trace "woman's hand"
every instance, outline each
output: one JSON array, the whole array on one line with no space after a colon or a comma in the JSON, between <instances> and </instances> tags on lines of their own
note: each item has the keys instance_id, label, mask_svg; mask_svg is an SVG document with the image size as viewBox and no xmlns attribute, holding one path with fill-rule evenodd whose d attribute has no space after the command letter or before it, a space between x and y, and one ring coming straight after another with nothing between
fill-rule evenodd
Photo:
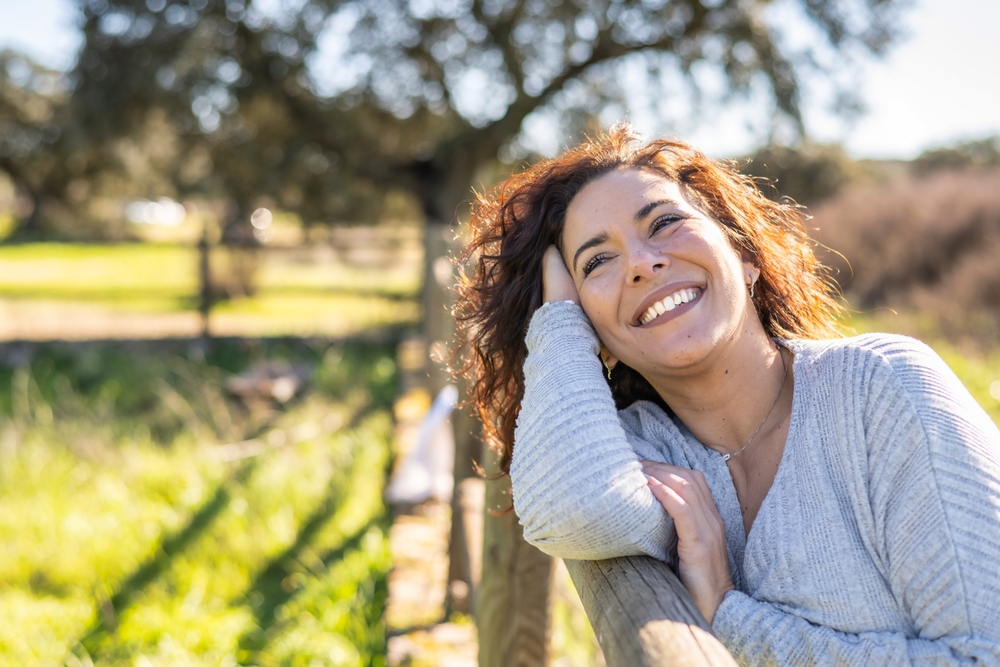
<instances>
[{"instance_id":1,"label":"woman's hand","mask_svg":"<svg viewBox=\"0 0 1000 667\"><path fill-rule=\"evenodd\" d=\"M724 525L702 472L644 459L641 463L653 494L673 519L678 537L679 576L709 624L713 622L715 614L726 593L735 588L732 582L727 553Z\"/></svg>"},{"instance_id":2,"label":"woman's hand","mask_svg":"<svg viewBox=\"0 0 1000 667\"><path fill-rule=\"evenodd\" d=\"M580 306L580 299L574 281L567 268L558 249L553 245L549 245L543 257L543 303L549 303L563 301L572 301Z\"/></svg>"}]
</instances>

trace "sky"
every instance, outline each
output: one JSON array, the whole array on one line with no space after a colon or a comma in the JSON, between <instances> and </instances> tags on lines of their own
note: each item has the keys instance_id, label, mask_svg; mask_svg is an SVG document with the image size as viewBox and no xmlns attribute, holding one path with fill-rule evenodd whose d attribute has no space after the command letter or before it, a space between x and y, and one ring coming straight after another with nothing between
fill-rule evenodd
<instances>
[{"instance_id":1,"label":"sky","mask_svg":"<svg viewBox=\"0 0 1000 667\"><path fill-rule=\"evenodd\" d=\"M825 111L818 94L806 94L804 101L805 119L812 137L825 142L841 142L853 157L910 159L928 148L1000 133L1000 38L1000 2L996 0L915 0L904 18L907 35L883 59L864 61L861 70L861 95L868 112L849 126ZM67 0L0 0L0 48L14 48L47 65L64 69L72 64L81 39L74 23L73 5ZM679 128L685 138L712 155L736 155L748 152L761 140L760 133L747 128L747 116L756 112L745 104L714 116L710 122ZM642 130L641 112L630 112Z\"/></svg>"}]
</instances>

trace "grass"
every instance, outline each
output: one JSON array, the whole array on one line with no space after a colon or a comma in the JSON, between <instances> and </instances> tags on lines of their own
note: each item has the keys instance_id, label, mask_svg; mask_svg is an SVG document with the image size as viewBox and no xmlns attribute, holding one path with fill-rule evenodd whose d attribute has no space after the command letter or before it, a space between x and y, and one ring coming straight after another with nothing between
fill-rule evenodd
<instances>
[{"instance_id":1,"label":"grass","mask_svg":"<svg viewBox=\"0 0 1000 667\"><path fill-rule=\"evenodd\" d=\"M0 339L49 339L80 338L143 338L198 334L198 251L189 245L161 243L100 244L37 243L0 246ZM324 335L345 336L373 326L414 325L419 319L418 293L422 269L419 245L412 240L366 253L352 247L319 246L296 248L265 248L258 251L254 294L221 299L213 311L211 326L213 333L226 336ZM224 248L215 248L210 259L219 294L227 293L226 285L235 261Z\"/></svg>"},{"instance_id":2,"label":"grass","mask_svg":"<svg viewBox=\"0 0 1000 667\"><path fill-rule=\"evenodd\" d=\"M396 391L395 366L389 348L362 345L307 348L301 344L219 343L207 362L187 359L183 347L149 349L106 345L40 346L30 364L0 369L0 557L0 664L191 665L245 664L268 665L384 665L383 610L388 567L387 516L381 498L391 432L390 406ZM250 411L220 388L225 377L253 360L276 356L298 358L314 365L310 390L279 411L264 405ZM219 456L222 444L248 438L267 444L262 454L231 460Z\"/></svg>"},{"instance_id":3,"label":"grass","mask_svg":"<svg viewBox=\"0 0 1000 667\"><path fill-rule=\"evenodd\" d=\"M189 355L183 345L42 345L30 363L0 368L0 584L0 664L379 665L384 661L383 607L388 567L387 520L380 496L389 455L390 405L396 393L392 350L383 347L220 340L207 360ZM126 328L130 322L193 314L197 257L191 247L167 244L90 245L31 244L0 247L0 319L35 322L49 317L62 337ZM411 253L351 263L328 248L264 250L254 297L222 301L213 312L212 328L218 335L346 335L365 328L418 322L419 258ZM855 329L907 332L931 343L998 424L1000 401L990 393L1000 379L1000 349L984 352L944 338L927 318L856 316ZM224 380L253 361L273 357L301 358L314 366L309 393L284 407L242 405L224 392ZM595 665L597 648L579 603L562 572L555 600L553 652L556 665ZM268 445L260 455L229 461L219 456L220 445L248 439ZM228 258L217 250L213 267L224 274ZM94 329L80 324L93 317L106 318Z\"/></svg>"}]
</instances>

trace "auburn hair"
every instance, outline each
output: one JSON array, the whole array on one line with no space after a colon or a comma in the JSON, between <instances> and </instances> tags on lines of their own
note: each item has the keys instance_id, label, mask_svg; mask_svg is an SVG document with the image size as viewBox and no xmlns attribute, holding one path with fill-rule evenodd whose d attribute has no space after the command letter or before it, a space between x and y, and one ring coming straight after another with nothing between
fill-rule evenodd
<instances>
[{"instance_id":1,"label":"auburn hair","mask_svg":"<svg viewBox=\"0 0 1000 667\"><path fill-rule=\"evenodd\" d=\"M572 199L588 183L615 169L649 170L677 183L688 200L720 225L734 248L749 257L760 271L753 304L767 334L781 338L834 338L842 335L837 325L842 309L834 283L813 252L814 244L803 230L804 209L790 201L775 202L763 195L752 178L740 174L735 163L712 160L682 141L661 139L642 144L630 126L623 123L552 159L543 160L477 196L472 209L469 240L457 259L459 278L453 315L458 323L455 372L469 380L470 401L484 423L487 443L499 452L501 471L509 472L515 425L524 391L523 365L527 354L525 337L533 312L542 305L542 259L549 244L560 246L566 211ZM668 409L660 396L638 372L618 362L608 382L619 410L638 400L650 400Z\"/></svg>"}]
</instances>

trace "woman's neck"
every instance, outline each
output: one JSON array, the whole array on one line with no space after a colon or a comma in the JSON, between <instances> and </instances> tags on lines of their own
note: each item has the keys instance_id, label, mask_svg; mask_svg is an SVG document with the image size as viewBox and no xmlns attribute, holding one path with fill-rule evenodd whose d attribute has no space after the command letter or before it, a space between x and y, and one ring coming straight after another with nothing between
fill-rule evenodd
<instances>
[{"instance_id":1,"label":"woman's neck","mask_svg":"<svg viewBox=\"0 0 1000 667\"><path fill-rule=\"evenodd\" d=\"M777 422L791 411L791 368L791 353L783 355L779 346L758 326L750 328L717 349L710 362L680 377L649 378L651 382L672 410L699 441L722 454L735 453L754 439L758 439L770 430L767 422Z\"/></svg>"}]
</instances>

